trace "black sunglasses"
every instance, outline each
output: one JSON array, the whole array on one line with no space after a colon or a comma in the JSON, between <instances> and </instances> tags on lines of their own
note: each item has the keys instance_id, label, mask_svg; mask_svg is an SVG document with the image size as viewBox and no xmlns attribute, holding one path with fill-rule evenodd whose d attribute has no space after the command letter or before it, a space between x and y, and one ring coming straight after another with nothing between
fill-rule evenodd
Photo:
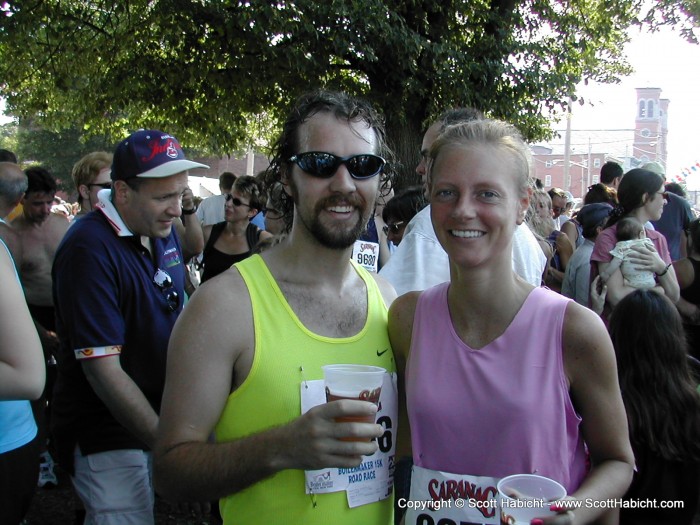
<instances>
[{"instance_id":1,"label":"black sunglasses","mask_svg":"<svg viewBox=\"0 0 700 525\"><path fill-rule=\"evenodd\" d=\"M383 230L384 234L388 234L389 232L390 231L395 234L399 232L401 228L404 223L404 221L399 221L392 224L388 224L383 226Z\"/></svg>"},{"instance_id":2,"label":"black sunglasses","mask_svg":"<svg viewBox=\"0 0 700 525\"><path fill-rule=\"evenodd\" d=\"M92 183L88 184L88 187L98 187L104 189L111 189L111 182L108 182L104 183Z\"/></svg>"},{"instance_id":3,"label":"black sunglasses","mask_svg":"<svg viewBox=\"0 0 700 525\"><path fill-rule=\"evenodd\" d=\"M325 152L307 152L292 156L287 161L296 163L303 171L315 177L322 178L329 178L333 176L341 165L345 165L351 176L356 179L365 179L373 177L381 172L386 162L382 157L371 154L364 154L341 157Z\"/></svg>"},{"instance_id":4,"label":"black sunglasses","mask_svg":"<svg viewBox=\"0 0 700 525\"><path fill-rule=\"evenodd\" d=\"M163 294L169 311L173 312L177 311L180 305L180 296L174 288L172 279L168 273L161 269L157 269L156 273L154 274L153 281Z\"/></svg>"},{"instance_id":5,"label":"black sunglasses","mask_svg":"<svg viewBox=\"0 0 700 525\"><path fill-rule=\"evenodd\" d=\"M248 204L244 203L238 198L231 195L233 194L227 193L225 198L226 202L232 202L234 206L238 207L242 206L246 206L246 207L250 208L252 207Z\"/></svg>"}]
</instances>

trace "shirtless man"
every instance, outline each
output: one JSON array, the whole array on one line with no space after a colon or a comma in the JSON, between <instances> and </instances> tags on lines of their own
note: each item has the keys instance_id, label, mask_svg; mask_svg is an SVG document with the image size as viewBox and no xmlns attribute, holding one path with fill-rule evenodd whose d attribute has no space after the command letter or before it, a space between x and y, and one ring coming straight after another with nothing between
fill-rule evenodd
<instances>
[{"instance_id":1,"label":"shirtless man","mask_svg":"<svg viewBox=\"0 0 700 525\"><path fill-rule=\"evenodd\" d=\"M17 244L10 246L23 286L27 303L41 340L47 364L55 365L55 355L58 349L59 342L55 332L55 317L52 293L52 282L51 271L55 253L69 226L69 222L65 218L51 212L57 185L55 180L45 168L33 167L25 170L28 182L27 189L22 200L23 212L12 221L11 225L17 236ZM40 446L42 447L39 486L57 485L57 479L53 471L53 461L44 444L48 436L46 407L51 401L51 394L56 373L55 366L49 366L47 370L47 379L45 392L39 400L32 404L39 428Z\"/></svg>"},{"instance_id":2,"label":"shirtless man","mask_svg":"<svg viewBox=\"0 0 700 525\"><path fill-rule=\"evenodd\" d=\"M294 209L290 235L278 245L243 261L202 286L177 321L170 340L165 389L154 457L154 481L157 491L168 497L203 501L219 498L223 522L243 525L263 523L346 524L393 524L390 465L394 454L397 396L393 384L386 375L379 404L347 399L325 403L321 365L336 363L378 365L393 373L395 367L386 332L386 308L396 295L388 284L350 260L353 245L372 215L384 168L384 135L381 121L369 105L341 93L316 92L300 98L285 124L268 175L267 186L280 179L289 198L283 201ZM377 423L334 421L341 416L376 417ZM214 431L217 443L208 441Z\"/></svg>"},{"instance_id":3,"label":"shirtless man","mask_svg":"<svg viewBox=\"0 0 700 525\"><path fill-rule=\"evenodd\" d=\"M24 212L10 223L18 235L20 252L15 258L25 292L27 302L33 317L44 328L53 331L55 324L53 309L51 269L55 253L69 226L68 220L51 212L57 186L55 180L45 168L33 167L25 171L28 181L28 186L22 201Z\"/></svg>"}]
</instances>

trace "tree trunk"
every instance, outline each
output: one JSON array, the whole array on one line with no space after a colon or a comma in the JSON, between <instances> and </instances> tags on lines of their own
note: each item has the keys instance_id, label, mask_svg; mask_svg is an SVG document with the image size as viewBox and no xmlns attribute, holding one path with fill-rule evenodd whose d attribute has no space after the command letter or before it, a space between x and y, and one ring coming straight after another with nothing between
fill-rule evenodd
<instances>
[{"instance_id":1,"label":"tree trunk","mask_svg":"<svg viewBox=\"0 0 700 525\"><path fill-rule=\"evenodd\" d=\"M420 178L415 170L420 160L420 150L423 134L421 122L407 122L405 118L394 115L386 115L386 129L388 142L395 155L394 170L394 191L421 183Z\"/></svg>"}]
</instances>

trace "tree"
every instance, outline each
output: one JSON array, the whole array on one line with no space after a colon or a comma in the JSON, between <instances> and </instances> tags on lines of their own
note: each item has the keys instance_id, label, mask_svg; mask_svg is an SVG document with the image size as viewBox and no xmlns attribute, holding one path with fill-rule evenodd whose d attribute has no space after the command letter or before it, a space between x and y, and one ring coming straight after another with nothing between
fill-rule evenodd
<instances>
[{"instance_id":1,"label":"tree","mask_svg":"<svg viewBox=\"0 0 700 525\"><path fill-rule=\"evenodd\" d=\"M581 80L612 82L630 70L621 53L629 25L642 21L636 0L328 0L321 2L306 0L132 0L125 2L62 0L36 0L4 3L5 19L0 33L0 96L6 97L9 112L22 118L32 117L51 128L77 126L87 134L108 134L116 140L138 127L154 127L173 132L185 144L220 153L245 148L251 141L246 124L265 115L267 122L275 123L299 93L321 87L346 90L369 98L386 116L388 133L400 161L399 170L410 179L425 122L448 106L469 105L516 124L528 139L542 139L550 135L551 113L563 109ZM682 3L691 18L695 0L666 0L651 18Z\"/></svg>"},{"instance_id":2,"label":"tree","mask_svg":"<svg viewBox=\"0 0 700 525\"><path fill-rule=\"evenodd\" d=\"M113 151L114 145L110 139L104 136L93 135L87 138L83 137L80 130L73 128L62 129L58 131L51 131L26 124L19 127L17 134L17 146L15 151L23 167L34 164L41 164L58 180L59 188L70 194L76 192L71 176L72 166L84 155L93 151Z\"/></svg>"},{"instance_id":3,"label":"tree","mask_svg":"<svg viewBox=\"0 0 700 525\"><path fill-rule=\"evenodd\" d=\"M0 149L5 149L16 153L17 147L17 126L14 122L10 122L2 125L0 125Z\"/></svg>"}]
</instances>

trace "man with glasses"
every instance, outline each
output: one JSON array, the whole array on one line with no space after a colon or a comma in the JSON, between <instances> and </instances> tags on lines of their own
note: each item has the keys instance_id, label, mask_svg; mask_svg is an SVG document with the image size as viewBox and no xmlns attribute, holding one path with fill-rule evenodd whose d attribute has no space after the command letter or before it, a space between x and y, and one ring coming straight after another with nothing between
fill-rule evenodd
<instances>
[{"instance_id":1,"label":"man with glasses","mask_svg":"<svg viewBox=\"0 0 700 525\"><path fill-rule=\"evenodd\" d=\"M154 130L140 130L117 145L111 167L111 190L101 190L95 208L71 228L57 252L53 269L54 282L53 293L57 308L57 329L61 342L58 377L54 397L52 428L60 463L70 472L74 486L87 511L86 523L119 523L152 524L154 496L150 480L150 450L154 444L164 380L167 345L171 330L183 306L185 272L181 245L172 227L182 213L182 196L187 188L188 169L208 167L186 159L177 140L169 134Z\"/></svg>"},{"instance_id":2,"label":"man with glasses","mask_svg":"<svg viewBox=\"0 0 700 525\"><path fill-rule=\"evenodd\" d=\"M75 163L71 172L71 176L78 194L77 201L80 209L75 219L81 218L94 209L98 201L98 192L102 189L111 189L110 169L112 161L112 154L104 151L95 151L83 156L79 161Z\"/></svg>"},{"instance_id":3,"label":"man with glasses","mask_svg":"<svg viewBox=\"0 0 700 525\"><path fill-rule=\"evenodd\" d=\"M378 405L366 401L343 399L326 403L321 366L338 363L376 365L394 373L395 368L387 334L387 308L395 295L390 286L351 260L352 247L372 215L387 156L382 122L370 105L341 93L321 91L300 98L284 124L266 179L267 188L279 181L283 184L282 213L293 218L289 234L283 242L243 261L200 288L174 329L169 350L168 369L155 458L154 483L165 496L203 500L219 498L224 523L247 524L276 523L389 525L392 521L392 479L397 403L396 385L386 373ZM361 418L348 423L335 420L343 417Z\"/></svg>"}]
</instances>

